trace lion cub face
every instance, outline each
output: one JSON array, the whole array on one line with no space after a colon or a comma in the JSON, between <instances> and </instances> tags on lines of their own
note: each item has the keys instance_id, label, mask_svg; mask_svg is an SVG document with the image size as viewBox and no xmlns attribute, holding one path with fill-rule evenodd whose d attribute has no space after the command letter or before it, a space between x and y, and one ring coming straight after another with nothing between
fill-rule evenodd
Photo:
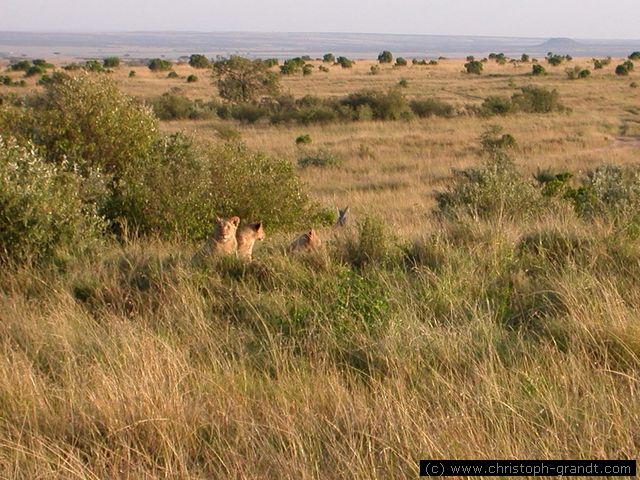
<instances>
[{"instance_id":1,"label":"lion cub face","mask_svg":"<svg viewBox=\"0 0 640 480\"><path fill-rule=\"evenodd\" d=\"M319 236L315 230L311 228L311 230L302 234L293 241L289 248L291 252L300 251L311 250L319 248L321 245L321 241Z\"/></svg>"},{"instance_id":2,"label":"lion cub face","mask_svg":"<svg viewBox=\"0 0 640 480\"><path fill-rule=\"evenodd\" d=\"M214 239L218 242L225 243L235 238L236 232L240 221L239 217L235 216L228 219L224 219L219 217L216 218L216 224L214 232Z\"/></svg>"}]
</instances>

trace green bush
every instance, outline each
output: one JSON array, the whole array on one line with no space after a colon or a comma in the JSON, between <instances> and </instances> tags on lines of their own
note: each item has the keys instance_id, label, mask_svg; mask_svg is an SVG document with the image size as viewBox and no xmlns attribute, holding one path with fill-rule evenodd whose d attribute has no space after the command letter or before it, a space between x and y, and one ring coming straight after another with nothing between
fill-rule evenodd
<instances>
[{"instance_id":1,"label":"green bush","mask_svg":"<svg viewBox=\"0 0 640 480\"><path fill-rule=\"evenodd\" d=\"M176 79L174 78L179 78L179 75L173 70L168 73L167 78Z\"/></svg>"},{"instance_id":2,"label":"green bush","mask_svg":"<svg viewBox=\"0 0 640 480\"><path fill-rule=\"evenodd\" d=\"M303 168L311 166L320 167L338 166L342 163L342 159L327 150L321 149L314 153L306 155L298 159L298 165Z\"/></svg>"},{"instance_id":3,"label":"green bush","mask_svg":"<svg viewBox=\"0 0 640 480\"><path fill-rule=\"evenodd\" d=\"M198 81L198 77L196 75L192 74L188 75L186 80L188 84L189 83L194 83Z\"/></svg>"},{"instance_id":4,"label":"green bush","mask_svg":"<svg viewBox=\"0 0 640 480\"><path fill-rule=\"evenodd\" d=\"M409 85L409 83L407 79L401 78L398 83L398 87L403 88L407 88Z\"/></svg>"},{"instance_id":5,"label":"green bush","mask_svg":"<svg viewBox=\"0 0 640 480\"><path fill-rule=\"evenodd\" d=\"M326 73L330 71L329 68L323 65L319 65L318 67L319 71Z\"/></svg>"},{"instance_id":6,"label":"green bush","mask_svg":"<svg viewBox=\"0 0 640 480\"><path fill-rule=\"evenodd\" d=\"M542 65L538 64L533 64L532 69L532 75L535 76L546 75L546 71L544 67Z\"/></svg>"},{"instance_id":7,"label":"green bush","mask_svg":"<svg viewBox=\"0 0 640 480\"><path fill-rule=\"evenodd\" d=\"M566 72L568 79L573 80L586 78L591 75L591 71L587 69L583 69L583 68L579 66L575 66L574 68L570 68L566 69Z\"/></svg>"},{"instance_id":8,"label":"green bush","mask_svg":"<svg viewBox=\"0 0 640 480\"><path fill-rule=\"evenodd\" d=\"M121 62L119 57L108 57L103 59L103 64L104 68L115 68L119 67Z\"/></svg>"},{"instance_id":9,"label":"green bush","mask_svg":"<svg viewBox=\"0 0 640 480\"><path fill-rule=\"evenodd\" d=\"M258 60L252 60L237 56L232 56L227 59L222 59L215 62L213 68L213 75L216 80L220 97L233 103L243 103L255 101L262 95L276 95L279 89L279 79L276 73L271 71L265 62Z\"/></svg>"},{"instance_id":10,"label":"green bush","mask_svg":"<svg viewBox=\"0 0 640 480\"><path fill-rule=\"evenodd\" d=\"M628 58L630 60L636 61L640 61L640 51L635 51L629 55Z\"/></svg>"},{"instance_id":11,"label":"green bush","mask_svg":"<svg viewBox=\"0 0 640 480\"><path fill-rule=\"evenodd\" d=\"M467 63L466 62L464 66L468 74L474 74L479 75L481 74L483 70L483 66L482 62L474 60L472 60Z\"/></svg>"},{"instance_id":12,"label":"green bush","mask_svg":"<svg viewBox=\"0 0 640 480\"><path fill-rule=\"evenodd\" d=\"M33 145L27 143L25 147L20 147L14 139L6 140L0 137L0 259L29 260L40 260L49 258L64 251L75 252L82 250L97 240L105 223L93 207L84 201L83 179L65 164L55 165L38 156Z\"/></svg>"},{"instance_id":13,"label":"green bush","mask_svg":"<svg viewBox=\"0 0 640 480\"><path fill-rule=\"evenodd\" d=\"M564 55L554 54L550 51L547 55L546 59L549 64L553 66L557 66L561 64L566 61L571 61L572 57L569 55Z\"/></svg>"},{"instance_id":14,"label":"green bush","mask_svg":"<svg viewBox=\"0 0 640 480\"><path fill-rule=\"evenodd\" d=\"M148 67L150 70L155 72L160 71L167 71L172 70L173 66L171 62L163 59L158 58L154 58L148 63Z\"/></svg>"},{"instance_id":15,"label":"green bush","mask_svg":"<svg viewBox=\"0 0 640 480\"><path fill-rule=\"evenodd\" d=\"M398 66L407 66L407 62L408 63L406 59L402 57L397 57L395 65Z\"/></svg>"},{"instance_id":16,"label":"green bush","mask_svg":"<svg viewBox=\"0 0 640 480\"><path fill-rule=\"evenodd\" d=\"M295 141L296 145L303 145L312 143L312 139L310 135L309 134L305 134L297 137Z\"/></svg>"},{"instance_id":17,"label":"green bush","mask_svg":"<svg viewBox=\"0 0 640 480\"><path fill-rule=\"evenodd\" d=\"M548 113L556 111L562 111L566 108L559 102L559 93L555 90L549 90L543 87L535 86L527 86L521 88L521 93L514 94L511 99L512 103L517 110L528 113Z\"/></svg>"},{"instance_id":18,"label":"green bush","mask_svg":"<svg viewBox=\"0 0 640 480\"><path fill-rule=\"evenodd\" d=\"M634 69L634 65L633 62L628 60L621 64L616 67L615 73L620 76L625 76L629 74Z\"/></svg>"},{"instance_id":19,"label":"green bush","mask_svg":"<svg viewBox=\"0 0 640 480\"><path fill-rule=\"evenodd\" d=\"M455 109L451 104L437 99L430 98L428 99L415 99L410 102L410 108L416 116L423 118L432 116L451 117L455 115Z\"/></svg>"},{"instance_id":20,"label":"green bush","mask_svg":"<svg viewBox=\"0 0 640 480\"><path fill-rule=\"evenodd\" d=\"M611 57L606 57L608 58L600 59L595 59L597 58L592 59L592 61L594 65L594 69L601 69L607 66L611 63Z\"/></svg>"},{"instance_id":21,"label":"green bush","mask_svg":"<svg viewBox=\"0 0 640 480\"><path fill-rule=\"evenodd\" d=\"M357 227L357 238L347 238L345 247L346 261L357 268L362 268L368 265L387 265L392 258L393 246L394 240L386 229L385 224L381 219L375 217L367 216Z\"/></svg>"},{"instance_id":22,"label":"green bush","mask_svg":"<svg viewBox=\"0 0 640 480\"><path fill-rule=\"evenodd\" d=\"M211 63L208 58L204 55L200 54L191 54L189 60L189 64L192 68L201 69L211 68Z\"/></svg>"},{"instance_id":23,"label":"green bush","mask_svg":"<svg viewBox=\"0 0 640 480\"><path fill-rule=\"evenodd\" d=\"M357 118L356 114L358 110L365 106L369 108L373 115L373 119L380 120L405 120L413 117L413 113L404 95L397 89L392 89L385 93L377 91L363 91L352 94L341 100L341 104L347 107L352 111L352 115Z\"/></svg>"},{"instance_id":24,"label":"green bush","mask_svg":"<svg viewBox=\"0 0 640 480\"><path fill-rule=\"evenodd\" d=\"M335 61L335 57L333 53L327 53L323 55L323 62L326 63L334 63Z\"/></svg>"},{"instance_id":25,"label":"green bush","mask_svg":"<svg viewBox=\"0 0 640 480\"><path fill-rule=\"evenodd\" d=\"M530 56L528 54L524 53L522 53L520 61L523 63L528 63L530 60Z\"/></svg>"},{"instance_id":26,"label":"green bush","mask_svg":"<svg viewBox=\"0 0 640 480\"><path fill-rule=\"evenodd\" d=\"M313 72L313 65L311 64L305 64L302 70L303 76L308 76L312 74Z\"/></svg>"},{"instance_id":27,"label":"green bush","mask_svg":"<svg viewBox=\"0 0 640 480\"><path fill-rule=\"evenodd\" d=\"M285 60L284 64L280 68L281 73L285 75L292 75L301 72L306 63L301 57L296 57L291 59Z\"/></svg>"},{"instance_id":28,"label":"green bush","mask_svg":"<svg viewBox=\"0 0 640 480\"><path fill-rule=\"evenodd\" d=\"M391 52L386 50L385 50L378 55L378 59L379 63L392 63L393 61L393 56Z\"/></svg>"},{"instance_id":29,"label":"green bush","mask_svg":"<svg viewBox=\"0 0 640 480\"><path fill-rule=\"evenodd\" d=\"M42 75L46 73L46 68L40 65L31 65L25 73L25 77L29 77L38 75Z\"/></svg>"},{"instance_id":30,"label":"green bush","mask_svg":"<svg viewBox=\"0 0 640 480\"><path fill-rule=\"evenodd\" d=\"M483 115L491 116L492 115L505 115L513 111L513 106L510 99L506 97L498 96L490 96L484 100L480 108Z\"/></svg>"},{"instance_id":31,"label":"green bush","mask_svg":"<svg viewBox=\"0 0 640 480\"><path fill-rule=\"evenodd\" d=\"M370 74L373 75L378 75L380 72L381 71L379 66L377 65L371 65L370 70Z\"/></svg>"},{"instance_id":32,"label":"green bush","mask_svg":"<svg viewBox=\"0 0 640 480\"><path fill-rule=\"evenodd\" d=\"M25 72L32 66L32 62L28 60L22 60L17 62L10 65L9 67L11 71L25 71Z\"/></svg>"},{"instance_id":33,"label":"green bush","mask_svg":"<svg viewBox=\"0 0 640 480\"><path fill-rule=\"evenodd\" d=\"M162 120L171 120L191 118L194 110L194 103L188 98L183 96L166 93L160 96L152 98L147 101L152 108L156 116Z\"/></svg>"},{"instance_id":34,"label":"green bush","mask_svg":"<svg viewBox=\"0 0 640 480\"><path fill-rule=\"evenodd\" d=\"M343 68L352 68L352 67L355 62L343 56L341 56L336 59L336 63L338 63Z\"/></svg>"},{"instance_id":35,"label":"green bush","mask_svg":"<svg viewBox=\"0 0 640 480\"><path fill-rule=\"evenodd\" d=\"M102 73L106 70L105 69L100 61L95 59L93 59L85 62L85 67L84 65L85 70L93 72Z\"/></svg>"},{"instance_id":36,"label":"green bush","mask_svg":"<svg viewBox=\"0 0 640 480\"><path fill-rule=\"evenodd\" d=\"M136 76L136 72L134 70L130 70L129 74L128 75L129 78L132 78Z\"/></svg>"}]
</instances>

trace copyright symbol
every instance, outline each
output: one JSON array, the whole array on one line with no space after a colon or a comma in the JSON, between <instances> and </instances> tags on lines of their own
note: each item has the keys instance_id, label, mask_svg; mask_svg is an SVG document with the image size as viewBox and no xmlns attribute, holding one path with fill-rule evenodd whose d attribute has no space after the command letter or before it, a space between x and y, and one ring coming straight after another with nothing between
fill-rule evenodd
<instances>
[{"instance_id":1,"label":"copyright symbol","mask_svg":"<svg viewBox=\"0 0 640 480\"><path fill-rule=\"evenodd\" d=\"M443 476L444 474L444 468L442 464L440 463L427 463L425 467L425 472L427 476Z\"/></svg>"}]
</instances>

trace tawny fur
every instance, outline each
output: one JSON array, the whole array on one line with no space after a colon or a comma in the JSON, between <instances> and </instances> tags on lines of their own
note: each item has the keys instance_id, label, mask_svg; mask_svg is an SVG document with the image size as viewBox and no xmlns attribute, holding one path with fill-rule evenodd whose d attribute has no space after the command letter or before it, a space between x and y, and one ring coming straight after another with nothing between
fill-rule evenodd
<instances>
[{"instance_id":1,"label":"tawny fur","mask_svg":"<svg viewBox=\"0 0 640 480\"><path fill-rule=\"evenodd\" d=\"M210 240L203 246L198 255L200 257L207 255L231 255L236 254L237 246L236 232L240 221L239 217L235 216L228 219L217 217L213 234Z\"/></svg>"},{"instance_id":2,"label":"tawny fur","mask_svg":"<svg viewBox=\"0 0 640 480\"><path fill-rule=\"evenodd\" d=\"M314 229L311 230L302 234L295 239L291 244L289 249L292 252L314 250L319 248L322 242L321 242L320 238Z\"/></svg>"},{"instance_id":3,"label":"tawny fur","mask_svg":"<svg viewBox=\"0 0 640 480\"><path fill-rule=\"evenodd\" d=\"M238 257L250 261L252 260L252 252L256 241L263 241L266 237L266 233L261 222L256 222L240 227L236 233Z\"/></svg>"}]
</instances>

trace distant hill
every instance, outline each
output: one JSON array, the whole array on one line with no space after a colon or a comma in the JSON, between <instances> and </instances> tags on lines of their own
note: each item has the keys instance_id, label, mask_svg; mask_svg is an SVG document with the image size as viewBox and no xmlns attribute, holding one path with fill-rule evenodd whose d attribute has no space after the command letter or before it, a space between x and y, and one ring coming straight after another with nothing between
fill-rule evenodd
<instances>
[{"instance_id":1,"label":"distant hill","mask_svg":"<svg viewBox=\"0 0 640 480\"><path fill-rule=\"evenodd\" d=\"M539 48L546 49L550 51L570 50L581 49L586 45L570 38L551 38L546 41L538 46Z\"/></svg>"}]
</instances>

